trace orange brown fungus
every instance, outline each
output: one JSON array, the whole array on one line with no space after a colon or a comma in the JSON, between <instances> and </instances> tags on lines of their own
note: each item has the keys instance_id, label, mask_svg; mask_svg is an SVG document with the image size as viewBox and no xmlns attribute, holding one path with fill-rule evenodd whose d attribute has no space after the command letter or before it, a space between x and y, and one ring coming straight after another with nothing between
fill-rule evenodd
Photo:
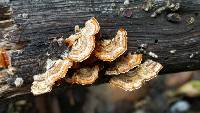
<instances>
[{"instance_id":1,"label":"orange brown fungus","mask_svg":"<svg viewBox=\"0 0 200 113\"><path fill-rule=\"evenodd\" d=\"M142 54L133 54L133 55L130 53L128 53L128 55L124 57L122 57L119 61L115 61L117 62L113 65L115 66L111 66L106 70L105 74L108 75L118 75L122 73L125 73L134 68L140 64L141 64L142 58Z\"/></svg>"},{"instance_id":2,"label":"orange brown fungus","mask_svg":"<svg viewBox=\"0 0 200 113\"><path fill-rule=\"evenodd\" d=\"M95 37L93 36L89 36L87 37L82 37L77 40L72 46L71 50L68 56L69 59L76 62L81 62L89 57L93 50L94 50L95 46Z\"/></svg>"},{"instance_id":3,"label":"orange brown fungus","mask_svg":"<svg viewBox=\"0 0 200 113\"><path fill-rule=\"evenodd\" d=\"M72 35L64 41L69 46L71 46L71 49L67 57L68 58L73 61L77 62L81 62L89 57L93 50L94 50L95 46L95 34L97 34L99 32L100 28L99 24L95 18L93 17L85 23L85 27L80 30L81 31L75 34L76 35Z\"/></svg>"},{"instance_id":4,"label":"orange brown fungus","mask_svg":"<svg viewBox=\"0 0 200 113\"><path fill-rule=\"evenodd\" d=\"M9 56L6 50L1 48L0 51L0 68L8 68L9 64L10 66L10 61Z\"/></svg>"},{"instance_id":5,"label":"orange brown fungus","mask_svg":"<svg viewBox=\"0 0 200 113\"><path fill-rule=\"evenodd\" d=\"M71 47L74 43L75 41L81 37L81 34L74 34L76 35L71 35L66 39L65 40L65 44L69 47Z\"/></svg>"},{"instance_id":6,"label":"orange brown fungus","mask_svg":"<svg viewBox=\"0 0 200 113\"><path fill-rule=\"evenodd\" d=\"M66 74L68 70L73 64L70 60L66 59L62 60L60 59L58 60L57 60L55 64L48 70L44 73L40 75L35 75L34 78L34 82L32 84L31 88L31 92L35 95L37 95L49 92L51 91L52 87L55 83L58 80L64 77L65 77Z\"/></svg>"},{"instance_id":7,"label":"orange brown fungus","mask_svg":"<svg viewBox=\"0 0 200 113\"><path fill-rule=\"evenodd\" d=\"M97 65L91 68L87 67L85 67L80 69L76 71L73 75L71 79L66 79L66 82L74 84L74 83L83 85L90 84L94 83L97 78L98 78L99 66Z\"/></svg>"},{"instance_id":8,"label":"orange brown fungus","mask_svg":"<svg viewBox=\"0 0 200 113\"><path fill-rule=\"evenodd\" d=\"M98 43L97 44L95 52L95 56L99 59L105 61L113 61L121 55L127 50L127 32L122 28L120 28L117 33L115 37L111 40L105 40L101 41Z\"/></svg>"},{"instance_id":9,"label":"orange brown fungus","mask_svg":"<svg viewBox=\"0 0 200 113\"><path fill-rule=\"evenodd\" d=\"M164 67L162 65L156 62L151 60L147 60L147 61L140 65L137 69L133 71L129 71L129 72L124 74L120 74L119 76L111 78L110 83L114 85L115 86L117 86L127 91L132 91L136 89L140 88L145 81L148 81L152 79L157 76L158 72Z\"/></svg>"},{"instance_id":10,"label":"orange brown fungus","mask_svg":"<svg viewBox=\"0 0 200 113\"><path fill-rule=\"evenodd\" d=\"M86 35L93 36L99 32L100 28L100 26L98 22L95 18L96 17L92 17L90 20L86 21L85 26L85 27L81 29L81 32L82 34L88 36Z\"/></svg>"}]
</instances>

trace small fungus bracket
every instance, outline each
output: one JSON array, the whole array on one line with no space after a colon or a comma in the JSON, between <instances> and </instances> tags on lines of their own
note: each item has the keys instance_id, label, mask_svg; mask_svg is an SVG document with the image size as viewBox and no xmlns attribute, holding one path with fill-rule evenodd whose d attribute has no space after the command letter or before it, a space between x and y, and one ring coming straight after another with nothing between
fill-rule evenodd
<instances>
[{"instance_id":1,"label":"small fungus bracket","mask_svg":"<svg viewBox=\"0 0 200 113\"><path fill-rule=\"evenodd\" d=\"M125 73L134 68L138 66L142 61L142 54L134 54L128 53L128 55L124 57L121 57L120 60L117 61L113 64L115 65L110 65L107 69L105 73L107 75L118 75L122 73Z\"/></svg>"},{"instance_id":2,"label":"small fungus bracket","mask_svg":"<svg viewBox=\"0 0 200 113\"><path fill-rule=\"evenodd\" d=\"M75 84L73 83L84 85L90 84L94 83L97 78L98 78L99 67L97 64L96 66L89 68L91 67L86 67L78 69L80 70L75 71L75 72L72 77L73 78L67 78L66 81L68 83Z\"/></svg>"},{"instance_id":3,"label":"small fungus bracket","mask_svg":"<svg viewBox=\"0 0 200 113\"><path fill-rule=\"evenodd\" d=\"M156 62L151 60L148 60L146 61L137 68L135 68L137 69L124 74L121 74L118 76L111 78L110 83L114 85L115 86L117 86L127 91L132 91L136 89L139 89L145 81L148 81L152 79L157 76L158 72L164 67L162 65Z\"/></svg>"},{"instance_id":4,"label":"small fungus bracket","mask_svg":"<svg viewBox=\"0 0 200 113\"><path fill-rule=\"evenodd\" d=\"M68 38L65 41L65 42L71 49L69 53L66 57L75 62L81 62L89 57L93 50L94 50L95 46L95 34L97 34L99 32L100 28L98 21L93 17L85 23L85 27L80 30L80 32L75 33L77 34L72 35Z\"/></svg>"},{"instance_id":5,"label":"small fungus bracket","mask_svg":"<svg viewBox=\"0 0 200 113\"><path fill-rule=\"evenodd\" d=\"M31 88L31 92L35 95L37 95L49 92L52 90L52 86L54 85L56 81L64 77L65 77L66 74L68 70L73 64L70 60L66 59L62 60L61 59L57 60L53 66L48 70L44 73L39 75L34 75L34 82L32 84Z\"/></svg>"},{"instance_id":6,"label":"small fungus bracket","mask_svg":"<svg viewBox=\"0 0 200 113\"><path fill-rule=\"evenodd\" d=\"M12 68L11 61L11 54L10 56L9 52L2 48L0 48L0 67L1 69L0 74L0 78L9 76L10 75L15 75L13 74L17 71L16 70L13 66Z\"/></svg>"},{"instance_id":7,"label":"small fungus bracket","mask_svg":"<svg viewBox=\"0 0 200 113\"><path fill-rule=\"evenodd\" d=\"M95 49L95 53L94 51L96 57L101 60L106 61L111 61L109 62L113 61L121 55L127 50L127 32L124 30L126 29L120 28L117 33L115 37L111 40L105 40L97 42L97 45Z\"/></svg>"},{"instance_id":8,"label":"small fungus bracket","mask_svg":"<svg viewBox=\"0 0 200 113\"><path fill-rule=\"evenodd\" d=\"M8 68L11 64L11 62L10 57L8 53L5 49L1 48L0 49L0 68Z\"/></svg>"}]
</instances>

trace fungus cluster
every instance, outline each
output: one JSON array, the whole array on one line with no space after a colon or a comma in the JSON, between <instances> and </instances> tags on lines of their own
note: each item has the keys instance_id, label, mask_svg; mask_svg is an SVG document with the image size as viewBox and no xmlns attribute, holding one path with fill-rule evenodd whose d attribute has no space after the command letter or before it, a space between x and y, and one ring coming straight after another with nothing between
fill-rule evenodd
<instances>
[{"instance_id":1,"label":"fungus cluster","mask_svg":"<svg viewBox=\"0 0 200 113\"><path fill-rule=\"evenodd\" d=\"M120 28L117 33L115 37L111 40L105 40L98 42L97 41L97 46L94 52L96 57L101 60L106 61L111 61L109 62L113 61L121 55L127 50L127 32L122 28Z\"/></svg>"},{"instance_id":2,"label":"fungus cluster","mask_svg":"<svg viewBox=\"0 0 200 113\"><path fill-rule=\"evenodd\" d=\"M144 82L149 80L156 76L161 69L162 69L162 65L152 60L148 60L141 65L142 59L142 54L133 53L135 54L128 53L127 55L123 55L127 49L127 33L125 29L121 28L117 31L116 35L113 39L109 40L96 40L97 34L100 30L100 26L97 20L93 17L85 23L85 27L81 29L76 25L75 33L64 40L65 44L69 47L69 53L63 55L63 59L56 60L54 64L44 73L34 76L34 81L32 84L31 90L34 95L37 95L45 93L50 92L55 82L64 77L66 82L72 84L78 84L85 85L94 83L98 77L100 71L105 72L105 75L114 76L110 79L110 83L115 85L126 90L131 91L140 87L141 87ZM135 71L131 69L136 68ZM107 66L102 66L104 64Z\"/></svg>"}]
</instances>

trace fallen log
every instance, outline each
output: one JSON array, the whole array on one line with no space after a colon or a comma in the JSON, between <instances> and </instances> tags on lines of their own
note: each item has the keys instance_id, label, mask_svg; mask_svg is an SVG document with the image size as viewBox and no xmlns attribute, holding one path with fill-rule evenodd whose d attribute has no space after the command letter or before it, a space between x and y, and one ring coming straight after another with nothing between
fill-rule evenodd
<instances>
[{"instance_id":1,"label":"fallen log","mask_svg":"<svg viewBox=\"0 0 200 113\"><path fill-rule=\"evenodd\" d=\"M74 32L74 26L77 25L84 26L84 22L90 18L95 16L100 23L102 38L112 37L119 27L123 27L127 30L128 36L128 51L133 52L143 50L146 52L145 59L153 59L161 63L165 67L160 74L168 73L200 69L200 24L200 2L197 0L178 0L169 4L177 4L181 5L176 10L170 9L165 0L151 2L142 0L138 1L129 1L128 3L123 0L119 0L115 1L111 0L44 0L15 0L11 1L7 0L0 0L0 47L6 49L9 53L11 57L11 64L16 70L13 75L1 76L0 81L0 98L3 99L12 97L17 95L21 95L30 92L30 86L33 81L33 75L45 72L46 63L47 59L58 59L67 48L62 43L58 43L58 39L67 37ZM16 86L17 78L22 78L23 82L17 88ZM104 83L106 80L102 79L100 83ZM156 13L156 17L151 15ZM176 13L175 18L173 13ZM0 70L5 72L5 69ZM164 7L160 9L159 7Z\"/></svg>"}]
</instances>

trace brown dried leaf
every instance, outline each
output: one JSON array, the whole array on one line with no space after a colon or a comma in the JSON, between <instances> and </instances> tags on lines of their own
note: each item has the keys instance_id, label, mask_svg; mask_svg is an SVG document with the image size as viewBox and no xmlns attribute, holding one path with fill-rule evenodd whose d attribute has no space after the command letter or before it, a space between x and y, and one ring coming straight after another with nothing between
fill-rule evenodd
<instances>
[{"instance_id":1,"label":"brown dried leaf","mask_svg":"<svg viewBox=\"0 0 200 113\"><path fill-rule=\"evenodd\" d=\"M90 84L94 83L97 78L98 78L99 67L97 64L96 66L91 68L87 67L82 68L76 71L73 75L71 79L67 79L66 82L74 84L73 83L84 85L89 84Z\"/></svg>"},{"instance_id":2,"label":"brown dried leaf","mask_svg":"<svg viewBox=\"0 0 200 113\"><path fill-rule=\"evenodd\" d=\"M110 83L114 85L115 86L117 86L127 91L132 91L136 89L140 88L145 81L148 81L153 78L157 76L158 72L162 69L163 66L160 64L156 62L151 60L147 60L147 61L140 65L137 69L133 71L129 71L129 72L124 74L120 74L119 76L111 78Z\"/></svg>"},{"instance_id":3,"label":"brown dried leaf","mask_svg":"<svg viewBox=\"0 0 200 113\"><path fill-rule=\"evenodd\" d=\"M67 59L63 60L59 60L61 59L57 60L55 64L48 70L44 73L39 75L35 75L34 78L34 82L32 84L31 88L31 92L35 95L37 95L49 92L51 91L52 87L55 83L58 80L64 77L65 77L66 74L68 70L73 64L70 60Z\"/></svg>"},{"instance_id":4,"label":"brown dried leaf","mask_svg":"<svg viewBox=\"0 0 200 113\"><path fill-rule=\"evenodd\" d=\"M118 61L114 64L114 67L113 65L108 68L105 73L107 75L118 75L122 73L125 73L134 68L140 64L142 60L142 54L133 54L133 56L130 52L127 56L123 57Z\"/></svg>"},{"instance_id":5,"label":"brown dried leaf","mask_svg":"<svg viewBox=\"0 0 200 113\"><path fill-rule=\"evenodd\" d=\"M99 41L101 42L97 43L97 47L94 49L96 49L95 52L95 56L99 59L105 61L113 61L121 55L127 50L127 32L122 28L120 28L117 33L115 37L111 40L107 40Z\"/></svg>"}]
</instances>

